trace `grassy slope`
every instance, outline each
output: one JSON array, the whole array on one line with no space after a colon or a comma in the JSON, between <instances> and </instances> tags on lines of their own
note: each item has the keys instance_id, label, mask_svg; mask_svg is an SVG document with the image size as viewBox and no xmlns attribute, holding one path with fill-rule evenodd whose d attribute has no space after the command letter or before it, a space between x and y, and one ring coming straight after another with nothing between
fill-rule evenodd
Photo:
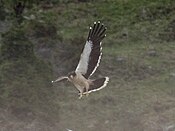
<instances>
[{"instance_id":1,"label":"grassy slope","mask_svg":"<svg viewBox=\"0 0 175 131\"><path fill-rule=\"evenodd\" d=\"M68 128L79 131L81 130L88 131L103 130L120 131L124 130L135 131L148 130L150 131L174 129L175 117L174 113L175 109L175 88L174 78L173 74L175 66L174 52L175 46L174 42L168 42L161 39L160 35L167 28L169 23L175 18L174 14L175 10L171 9L175 4L171 1L149 1L127 0L129 1L106 2L82 4L70 4L62 9L62 6L57 6L55 10L62 10L58 17L60 17L58 27L63 34L63 39L66 41L75 37L86 36L89 24L96 20L100 20L107 25L108 29L107 36L104 41L104 54L100 69L97 74L104 75L108 75L111 77L111 81L105 90L92 94L86 99L80 101L75 98L74 90L70 87L67 89L63 89L65 92L65 99L58 100L61 106L61 111L60 124L61 128ZM118 58L122 58L122 62L118 61ZM167 13L167 9L171 10L171 11Z\"/></svg>"},{"instance_id":2,"label":"grassy slope","mask_svg":"<svg viewBox=\"0 0 175 131\"><path fill-rule=\"evenodd\" d=\"M59 110L60 117L59 122L54 125L48 125L48 128L57 125L60 130L72 129L74 131L94 131L98 130L105 131L143 131L153 131L175 129L175 103L175 75L175 52L174 54L175 47L174 40L166 41L164 39L171 39L164 33L171 21L175 19L175 12L174 8L175 4L172 0L146 0L142 1L138 0L119 0L115 1L109 0L104 0L99 2L62 4L56 5L52 8L40 12L38 8L28 13L34 14L37 20L46 23L43 25L54 25L57 30L57 37L62 38L62 42L66 44L70 43L77 46L74 41L78 40L83 42L87 35L89 26L93 24L93 21L100 20L108 27L107 36L104 41L103 58L100 67L96 74L98 77L108 75L111 79L107 88L98 92L92 94L87 98L79 100L75 90L72 85L59 83L54 86L55 93L59 96L54 101L60 105ZM31 23L27 21L26 28L29 32L34 27L32 22ZM45 40L55 38L46 38L42 38ZM58 53L60 48L56 49ZM19 127L15 129L21 129Z\"/></svg>"}]
</instances>

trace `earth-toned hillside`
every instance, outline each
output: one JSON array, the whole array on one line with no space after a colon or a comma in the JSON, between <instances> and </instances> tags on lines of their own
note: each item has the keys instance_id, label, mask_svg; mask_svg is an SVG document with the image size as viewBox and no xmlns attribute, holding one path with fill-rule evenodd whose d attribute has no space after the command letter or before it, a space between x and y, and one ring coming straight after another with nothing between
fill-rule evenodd
<instances>
[{"instance_id":1,"label":"earth-toned hillside","mask_svg":"<svg viewBox=\"0 0 175 131\"><path fill-rule=\"evenodd\" d=\"M80 131L175 131L175 30L175 0L119 0L56 0L39 0L35 1L25 0L0 0L0 131L65 131L67 130ZM51 81L62 75L65 75L76 68L83 47L86 41L90 25L91 27L94 21L101 21L107 27L106 36L102 43L103 47L103 53L100 65L92 78L99 78L103 76L109 76L110 80L106 88L97 92L91 93L88 97L78 100L78 92L73 85L66 81L52 84Z\"/></svg>"}]
</instances>

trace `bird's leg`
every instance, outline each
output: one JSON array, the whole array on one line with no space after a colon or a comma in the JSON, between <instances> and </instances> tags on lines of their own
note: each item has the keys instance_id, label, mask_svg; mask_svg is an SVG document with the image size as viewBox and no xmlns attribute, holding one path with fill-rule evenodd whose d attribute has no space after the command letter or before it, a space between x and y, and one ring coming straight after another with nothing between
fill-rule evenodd
<instances>
[{"instance_id":1,"label":"bird's leg","mask_svg":"<svg viewBox=\"0 0 175 131\"><path fill-rule=\"evenodd\" d=\"M84 90L83 89L79 89L79 94L78 92L79 98L80 100L83 96L83 92Z\"/></svg>"},{"instance_id":2,"label":"bird's leg","mask_svg":"<svg viewBox=\"0 0 175 131\"><path fill-rule=\"evenodd\" d=\"M83 92L80 92L79 94L79 96L80 94L79 99L81 99L83 95Z\"/></svg>"}]
</instances>

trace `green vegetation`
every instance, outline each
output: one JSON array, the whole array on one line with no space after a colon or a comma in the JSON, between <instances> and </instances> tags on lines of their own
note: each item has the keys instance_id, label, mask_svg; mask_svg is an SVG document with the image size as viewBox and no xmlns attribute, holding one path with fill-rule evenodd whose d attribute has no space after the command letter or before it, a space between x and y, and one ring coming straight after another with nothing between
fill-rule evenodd
<instances>
[{"instance_id":1,"label":"green vegetation","mask_svg":"<svg viewBox=\"0 0 175 131\"><path fill-rule=\"evenodd\" d=\"M175 130L175 55L175 1L173 0L109 0L88 0L84 3L79 0L69 0L65 1L59 0L26 1L26 6L21 14L20 21L18 17L15 18L13 6L21 0L11 1L9 0L0 5L0 26L1 30L0 45L0 120L1 118L0 127L6 131L11 129L18 130L63 130L70 129L77 131L94 131L98 130L105 131L120 131L124 130L129 131L142 131ZM96 77L106 76L110 76L110 82L106 88L98 92L90 94L89 97L78 100L77 92L73 86L65 82L52 85L50 81L75 69L79 59L80 54L86 40L89 27L93 25L93 21L101 21L108 27L107 36L103 42L103 57L100 66L95 74Z\"/></svg>"}]
</instances>

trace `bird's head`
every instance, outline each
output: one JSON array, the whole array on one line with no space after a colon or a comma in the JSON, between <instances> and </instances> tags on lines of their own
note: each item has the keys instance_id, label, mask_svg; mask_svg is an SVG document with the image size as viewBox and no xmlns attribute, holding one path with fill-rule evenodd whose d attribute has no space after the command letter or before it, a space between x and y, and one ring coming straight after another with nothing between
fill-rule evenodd
<instances>
[{"instance_id":1,"label":"bird's head","mask_svg":"<svg viewBox=\"0 0 175 131\"><path fill-rule=\"evenodd\" d=\"M68 77L71 81L76 75L75 71L71 71L73 72L68 73Z\"/></svg>"}]
</instances>

